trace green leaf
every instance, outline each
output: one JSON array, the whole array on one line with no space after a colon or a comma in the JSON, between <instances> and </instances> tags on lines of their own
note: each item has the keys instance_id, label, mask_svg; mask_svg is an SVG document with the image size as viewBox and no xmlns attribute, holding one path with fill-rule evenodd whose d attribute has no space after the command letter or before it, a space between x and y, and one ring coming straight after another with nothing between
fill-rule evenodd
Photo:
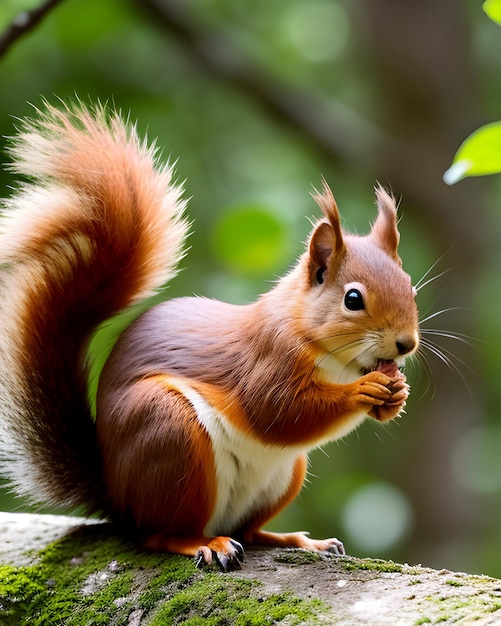
<instances>
[{"instance_id":1,"label":"green leaf","mask_svg":"<svg viewBox=\"0 0 501 626\"><path fill-rule=\"evenodd\" d=\"M454 158L451 166L443 175L444 182L451 185L457 182L467 176L477 176L497 173L501 173L501 122L494 122L480 128L471 134L460 146Z\"/></svg>"},{"instance_id":2,"label":"green leaf","mask_svg":"<svg viewBox=\"0 0 501 626\"><path fill-rule=\"evenodd\" d=\"M482 6L483 9L490 19L500 25L501 25L501 0L485 0Z\"/></svg>"}]
</instances>

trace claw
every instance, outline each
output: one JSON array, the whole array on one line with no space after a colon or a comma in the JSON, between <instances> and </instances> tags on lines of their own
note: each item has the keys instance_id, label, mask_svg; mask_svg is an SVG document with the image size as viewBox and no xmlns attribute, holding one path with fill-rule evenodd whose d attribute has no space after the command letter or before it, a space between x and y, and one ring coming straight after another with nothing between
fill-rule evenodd
<instances>
[{"instance_id":1,"label":"claw","mask_svg":"<svg viewBox=\"0 0 501 626\"><path fill-rule=\"evenodd\" d=\"M244 549L241 543L237 542L237 541L230 538L230 542L233 547L235 550L235 556L240 562L244 560L245 556Z\"/></svg>"},{"instance_id":2,"label":"claw","mask_svg":"<svg viewBox=\"0 0 501 626\"><path fill-rule=\"evenodd\" d=\"M214 561L223 572L234 570L241 569L242 563L244 559L244 550L242 545L238 542L230 538L219 537L210 542L208 546L200 546L195 557L196 566L199 568L210 565Z\"/></svg>"},{"instance_id":3,"label":"claw","mask_svg":"<svg viewBox=\"0 0 501 626\"><path fill-rule=\"evenodd\" d=\"M322 553L326 553L333 554L337 556L346 556L346 551L342 542L336 538L332 538L324 540L312 540L312 547L313 549Z\"/></svg>"},{"instance_id":4,"label":"claw","mask_svg":"<svg viewBox=\"0 0 501 626\"><path fill-rule=\"evenodd\" d=\"M207 546L201 546L195 556L195 563L197 568L201 568L207 565L207 566L211 564L213 559L213 551Z\"/></svg>"},{"instance_id":5,"label":"claw","mask_svg":"<svg viewBox=\"0 0 501 626\"><path fill-rule=\"evenodd\" d=\"M217 563L223 572L227 572L229 570L237 570L241 569L244 558L244 550L242 545L238 542L230 538L229 541L229 546L223 550L217 551L213 551L213 554Z\"/></svg>"},{"instance_id":6,"label":"claw","mask_svg":"<svg viewBox=\"0 0 501 626\"><path fill-rule=\"evenodd\" d=\"M331 544L327 550L327 552L334 554L338 556L346 556L346 551L343 543L339 540L335 538L330 539Z\"/></svg>"}]
</instances>

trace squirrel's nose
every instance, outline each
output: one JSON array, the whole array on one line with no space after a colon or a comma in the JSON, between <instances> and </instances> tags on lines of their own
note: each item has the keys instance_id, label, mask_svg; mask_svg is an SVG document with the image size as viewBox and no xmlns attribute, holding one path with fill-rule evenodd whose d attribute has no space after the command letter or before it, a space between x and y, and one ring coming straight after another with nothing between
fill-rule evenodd
<instances>
[{"instance_id":1,"label":"squirrel's nose","mask_svg":"<svg viewBox=\"0 0 501 626\"><path fill-rule=\"evenodd\" d=\"M406 337L401 337L396 340L396 347L399 355L402 356L411 352L416 348L418 342L416 337L412 336L404 336Z\"/></svg>"}]
</instances>

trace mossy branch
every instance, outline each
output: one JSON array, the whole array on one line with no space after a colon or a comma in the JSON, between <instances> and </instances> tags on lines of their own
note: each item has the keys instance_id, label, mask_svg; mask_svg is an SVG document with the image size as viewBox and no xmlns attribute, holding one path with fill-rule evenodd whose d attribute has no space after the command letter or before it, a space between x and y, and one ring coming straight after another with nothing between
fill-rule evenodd
<instances>
[{"instance_id":1,"label":"mossy branch","mask_svg":"<svg viewBox=\"0 0 501 626\"><path fill-rule=\"evenodd\" d=\"M20 514L0 514L3 544L0 554L0 606L0 624L7 626L39 625L125 624L156 626L168 624L212 625L223 624L249 625L276 624L338 624L383 623L416 624L459 621L470 623L485 617L501 616L501 581L491 578L403 565L381 560L326 556L295 550L249 550L242 570L222 575L217 569L197 570L192 560L181 556L146 553L116 536L112 526L74 518ZM13 543L22 536L24 542L42 545L44 534L51 543L27 555L23 549L14 550Z\"/></svg>"}]
</instances>

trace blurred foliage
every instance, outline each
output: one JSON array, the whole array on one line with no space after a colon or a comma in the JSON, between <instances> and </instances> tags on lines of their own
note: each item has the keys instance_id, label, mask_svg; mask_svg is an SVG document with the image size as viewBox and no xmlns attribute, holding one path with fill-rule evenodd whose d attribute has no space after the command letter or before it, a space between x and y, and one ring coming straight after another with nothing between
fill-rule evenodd
<instances>
[{"instance_id":1,"label":"blurred foliage","mask_svg":"<svg viewBox=\"0 0 501 626\"><path fill-rule=\"evenodd\" d=\"M347 229L363 233L374 218L373 186L377 178L402 195L401 250L404 265L416 282L438 260L428 277L439 275L452 263L459 266L421 290L419 304L423 317L458 306L471 309L466 323L460 309L431 328L455 326L460 338L441 339L443 354L460 372L451 374L430 354L428 366L416 360L408 369L413 391L406 418L384 426L368 420L357 432L312 454L309 481L299 498L270 526L283 530L308 529L314 537L340 534L351 554L379 556L501 576L501 471L493 442L499 441L501 389L498 382L500 321L500 183L489 186L485 212L475 200L473 225L460 229L473 216L470 203L461 209L453 188L441 188L441 177L462 138L498 113L501 100L501 41L496 29L473 0L462 0L441 13L444 28L459 19L466 34L461 50L475 80L474 114L467 115L463 97L450 98L440 112L436 103L428 115L422 103L433 89L452 78L442 66L445 57L432 58L427 75L422 68L421 33L385 59L379 56L388 39L381 35L379 44L370 44L370 23L378 20L367 2L350 0L276 0L268 3L245 0L194 0L179 3L202 34L200 48L209 52L226 72L209 67L196 50L140 8L142 3L123 0L65 0L32 32L19 39L0 60L0 126L3 137L14 134L15 118L30 115L43 96L52 102L80 97L84 102L105 101L137 120L140 132L158 140L166 159L177 161L178 178L185 181L192 231L181 274L170 284L161 297L197 294L238 303L250 301L269 288L276 276L284 273L302 251L310 225L308 219L320 214L309 194L324 175L333 188ZM314 128L315 138L226 76L243 61L243 67L258 68L257 78ZM92 343L94 388L98 371L119 331L137 311L106 325ZM1 0L0 32L22 11L39 5L35 0ZM382 15L397 36L405 17L400 10ZM8 195L14 179L5 171L0 174L1 194ZM473 350L461 346L471 333L480 339ZM477 198L476 189L463 180L460 192ZM27 507L5 495L0 507ZM432 204L435 194L449 210L442 213ZM339 154L329 153L321 139L339 146ZM448 134L439 157L434 141ZM399 62L403 78L391 82ZM409 148L391 156L399 141ZM377 3L383 13L389 3Z\"/></svg>"}]
</instances>

